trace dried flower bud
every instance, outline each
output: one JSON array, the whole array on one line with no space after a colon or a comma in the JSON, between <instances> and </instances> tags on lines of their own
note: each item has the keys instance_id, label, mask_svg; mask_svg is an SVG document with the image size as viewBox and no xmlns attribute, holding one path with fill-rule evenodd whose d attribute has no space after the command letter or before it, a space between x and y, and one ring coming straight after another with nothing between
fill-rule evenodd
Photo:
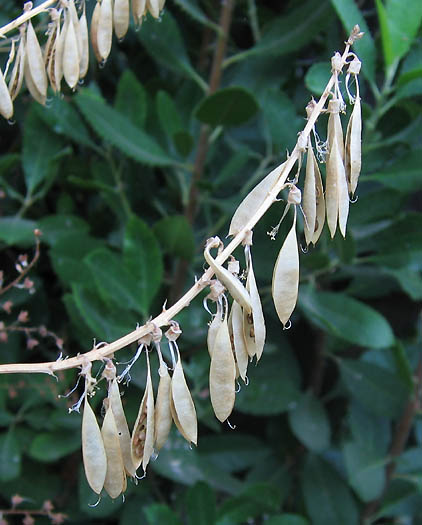
<instances>
[{"instance_id":1,"label":"dried flower bud","mask_svg":"<svg viewBox=\"0 0 422 525\"><path fill-rule=\"evenodd\" d=\"M181 334L182 332L179 325L176 321L172 320L170 322L170 327L165 333L166 338L170 341L176 341Z\"/></svg>"},{"instance_id":2,"label":"dried flower bud","mask_svg":"<svg viewBox=\"0 0 422 525\"><path fill-rule=\"evenodd\" d=\"M361 65L361 61L355 56L351 62L349 63L348 72L348 73L357 75L358 74L360 73Z\"/></svg>"},{"instance_id":3,"label":"dried flower bud","mask_svg":"<svg viewBox=\"0 0 422 525\"><path fill-rule=\"evenodd\" d=\"M341 72L342 66L342 58L339 52L336 52L332 58L331 57L332 72Z\"/></svg>"},{"instance_id":4,"label":"dried flower bud","mask_svg":"<svg viewBox=\"0 0 422 525\"><path fill-rule=\"evenodd\" d=\"M23 10L24 12L28 12L28 11L32 10L33 6L33 2L31 1L27 1L29 2L25 2L24 5Z\"/></svg>"},{"instance_id":5,"label":"dried flower bud","mask_svg":"<svg viewBox=\"0 0 422 525\"><path fill-rule=\"evenodd\" d=\"M103 371L102 376L103 377L108 381L112 381L116 376L116 368L111 359L107 359L105 367Z\"/></svg>"},{"instance_id":6,"label":"dried flower bud","mask_svg":"<svg viewBox=\"0 0 422 525\"><path fill-rule=\"evenodd\" d=\"M230 256L230 258L228 262L228 271L233 274L237 276L239 274L240 270L240 264L238 260L237 260L232 256Z\"/></svg>"}]
</instances>

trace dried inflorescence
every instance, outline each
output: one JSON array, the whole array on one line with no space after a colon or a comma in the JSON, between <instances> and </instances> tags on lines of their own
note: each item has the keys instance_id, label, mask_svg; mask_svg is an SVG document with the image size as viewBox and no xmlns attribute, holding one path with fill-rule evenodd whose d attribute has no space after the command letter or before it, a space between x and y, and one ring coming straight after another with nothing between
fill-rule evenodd
<instances>
[{"instance_id":1,"label":"dried inflorescence","mask_svg":"<svg viewBox=\"0 0 422 525\"><path fill-rule=\"evenodd\" d=\"M41 104L46 104L48 84L55 93L60 92L63 79L72 90L76 89L78 82L85 78L89 67L89 35L97 61L101 64L105 63L111 51L114 33L120 42L128 31L130 19L130 7L129 0L98 0L94 8L89 31L84 0L75 4L75 0L57 0L57 6L49 9L50 19L47 41L42 49L30 18L19 27L19 35L12 38L9 56L4 72L0 71L0 114L7 119L11 119L13 115L13 102L20 91L24 82L32 97ZM164 0L132 0L132 14L136 26L140 26L144 17L149 13L155 18L159 17L164 5ZM32 2L26 2L23 11L30 14L33 8Z\"/></svg>"}]
</instances>

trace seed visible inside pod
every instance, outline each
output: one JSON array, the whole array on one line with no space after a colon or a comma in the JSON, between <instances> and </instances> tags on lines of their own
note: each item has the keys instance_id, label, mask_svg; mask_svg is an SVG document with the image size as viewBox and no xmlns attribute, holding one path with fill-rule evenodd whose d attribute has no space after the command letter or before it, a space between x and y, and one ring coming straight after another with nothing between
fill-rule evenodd
<instances>
[{"instance_id":1,"label":"seed visible inside pod","mask_svg":"<svg viewBox=\"0 0 422 525\"><path fill-rule=\"evenodd\" d=\"M112 409L109 403L106 412L101 430L107 461L107 470L104 484L104 488L111 498L115 499L125 490L126 484L126 477L121 449L120 446L118 431Z\"/></svg>"},{"instance_id":2,"label":"seed visible inside pod","mask_svg":"<svg viewBox=\"0 0 422 525\"><path fill-rule=\"evenodd\" d=\"M174 409L174 413L176 416L175 422L184 437L190 442L197 444L197 420L195 407L185 379L181 362L180 355L173 373L171 385L171 396Z\"/></svg>"},{"instance_id":3,"label":"seed visible inside pod","mask_svg":"<svg viewBox=\"0 0 422 525\"><path fill-rule=\"evenodd\" d=\"M243 313L239 304L235 301L233 301L230 318L231 328L232 335L237 367L241 378L244 382L246 380L247 370L249 359L243 328Z\"/></svg>"},{"instance_id":4,"label":"seed visible inside pod","mask_svg":"<svg viewBox=\"0 0 422 525\"><path fill-rule=\"evenodd\" d=\"M89 485L95 493L100 494L104 484L107 468L107 459L102 436L97 420L86 396L85 399L82 421L82 451L85 474Z\"/></svg>"},{"instance_id":5,"label":"seed visible inside pod","mask_svg":"<svg viewBox=\"0 0 422 525\"><path fill-rule=\"evenodd\" d=\"M288 321L295 307L297 301L299 278L299 257L296 233L296 217L297 213L295 208L294 220L290 230L281 248L273 271L272 288L272 295L277 313L284 327Z\"/></svg>"}]
</instances>

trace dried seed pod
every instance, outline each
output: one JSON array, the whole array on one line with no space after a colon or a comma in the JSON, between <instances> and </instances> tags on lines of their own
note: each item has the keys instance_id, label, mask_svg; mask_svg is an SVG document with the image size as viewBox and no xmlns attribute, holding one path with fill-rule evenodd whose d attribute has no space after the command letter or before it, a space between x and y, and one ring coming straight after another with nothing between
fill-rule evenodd
<instances>
[{"instance_id":1,"label":"dried seed pod","mask_svg":"<svg viewBox=\"0 0 422 525\"><path fill-rule=\"evenodd\" d=\"M102 0L101 2L100 11L97 30L97 40L98 52L102 62L106 61L110 53L112 44L113 26L113 21L112 0Z\"/></svg>"},{"instance_id":2,"label":"dried seed pod","mask_svg":"<svg viewBox=\"0 0 422 525\"><path fill-rule=\"evenodd\" d=\"M294 220L290 230L281 248L274 268L272 282L272 295L277 313L284 327L288 321L293 311L297 301L299 278L299 257L296 233L296 206L295 208Z\"/></svg>"},{"instance_id":3,"label":"dried seed pod","mask_svg":"<svg viewBox=\"0 0 422 525\"><path fill-rule=\"evenodd\" d=\"M79 56L77 38L73 21L71 15L67 13L65 22L66 26L66 33L63 51L63 75L68 86L72 89L76 88L79 78Z\"/></svg>"},{"instance_id":4,"label":"dried seed pod","mask_svg":"<svg viewBox=\"0 0 422 525\"><path fill-rule=\"evenodd\" d=\"M219 281L226 287L230 294L248 313L251 312L251 303L249 294L238 278L231 273L214 259L210 254L210 249L213 247L218 247L222 244L218 237L208 239L204 252L204 257L207 262L214 272Z\"/></svg>"},{"instance_id":5,"label":"dried seed pod","mask_svg":"<svg viewBox=\"0 0 422 525\"><path fill-rule=\"evenodd\" d=\"M8 88L12 102L16 98L22 86L24 75L25 46L25 39L21 38L18 49L16 57L9 81Z\"/></svg>"},{"instance_id":6,"label":"dried seed pod","mask_svg":"<svg viewBox=\"0 0 422 525\"><path fill-rule=\"evenodd\" d=\"M129 23L129 11L130 13L129 4L129 0L115 0L114 4L113 13L113 21L115 34L119 41L123 39L128 31Z\"/></svg>"},{"instance_id":7,"label":"dried seed pod","mask_svg":"<svg viewBox=\"0 0 422 525\"><path fill-rule=\"evenodd\" d=\"M145 391L141 402L137 418L134 427L131 440L132 460L136 470L142 462L142 465L145 472L148 463L153 452L154 440L154 400L148 352L146 352L147 360L147 379Z\"/></svg>"},{"instance_id":8,"label":"dried seed pod","mask_svg":"<svg viewBox=\"0 0 422 525\"><path fill-rule=\"evenodd\" d=\"M352 196L355 193L361 169L361 134L362 130L361 107L359 92L354 101L354 105L352 113L350 117L346 133L345 148L345 159L346 179L347 177L349 191Z\"/></svg>"},{"instance_id":9,"label":"dried seed pod","mask_svg":"<svg viewBox=\"0 0 422 525\"><path fill-rule=\"evenodd\" d=\"M251 300L252 309L253 335L249 329L249 337L250 341L246 340L248 347L253 338L254 349L255 347L254 356L255 354L258 362L261 357L264 348L266 333L265 322L263 314L261 302L254 274L251 253L250 249L247 249L248 259L248 273L246 285L246 289L248 290Z\"/></svg>"},{"instance_id":10,"label":"dried seed pod","mask_svg":"<svg viewBox=\"0 0 422 525\"><path fill-rule=\"evenodd\" d=\"M90 406L86 395L82 420L82 447L83 461L85 473L88 483L95 493L100 494L104 484L107 468L107 459L102 436L96 417Z\"/></svg>"},{"instance_id":11,"label":"dried seed pod","mask_svg":"<svg viewBox=\"0 0 422 525\"><path fill-rule=\"evenodd\" d=\"M91 42L94 52L96 58L98 62L102 62L102 58L99 51L98 42L98 29L101 10L101 5L100 1L97 1L92 14L91 21L91 25L90 32Z\"/></svg>"},{"instance_id":12,"label":"dried seed pod","mask_svg":"<svg viewBox=\"0 0 422 525\"><path fill-rule=\"evenodd\" d=\"M4 118L9 119L13 116L13 102L3 75L2 71L0 69L0 113Z\"/></svg>"},{"instance_id":13,"label":"dried seed pod","mask_svg":"<svg viewBox=\"0 0 422 525\"><path fill-rule=\"evenodd\" d=\"M337 99L334 99L329 101L327 110L329 114L327 133L327 140L329 152L331 149L335 137L338 143L340 155L342 160L344 160L344 151L343 134L341 121L340 116L341 105L341 101Z\"/></svg>"},{"instance_id":14,"label":"dried seed pod","mask_svg":"<svg viewBox=\"0 0 422 525\"><path fill-rule=\"evenodd\" d=\"M249 359L244 333L243 320L243 314L241 306L235 301L233 301L230 318L230 322L233 339L234 348L237 367L239 374L243 381L246 381L247 370Z\"/></svg>"},{"instance_id":15,"label":"dried seed pod","mask_svg":"<svg viewBox=\"0 0 422 525\"><path fill-rule=\"evenodd\" d=\"M57 36L58 31L60 24L60 14L57 10L53 9L50 12L50 16L52 20L49 25L48 34L48 38L44 50L44 60L46 69L48 69L48 65L51 59L53 52Z\"/></svg>"},{"instance_id":16,"label":"dried seed pod","mask_svg":"<svg viewBox=\"0 0 422 525\"><path fill-rule=\"evenodd\" d=\"M185 379L181 362L180 355L173 373L171 384L171 394L172 412L175 423L181 433L187 441L197 444L197 420L195 407Z\"/></svg>"},{"instance_id":17,"label":"dried seed pod","mask_svg":"<svg viewBox=\"0 0 422 525\"><path fill-rule=\"evenodd\" d=\"M86 14L84 5L83 12L79 20L79 24L80 46L81 50L80 52L79 71L80 79L84 78L88 72L89 64L89 45L88 28Z\"/></svg>"},{"instance_id":18,"label":"dried seed pod","mask_svg":"<svg viewBox=\"0 0 422 525\"><path fill-rule=\"evenodd\" d=\"M131 453L131 437L123 408L118 384L116 378L111 383L109 390L109 398L119 436L120 446L122 454L124 466L127 474L135 478L136 470L133 464Z\"/></svg>"},{"instance_id":19,"label":"dried seed pod","mask_svg":"<svg viewBox=\"0 0 422 525\"><path fill-rule=\"evenodd\" d=\"M304 224L304 231L306 243L308 246L312 241L315 233L316 217L316 203L317 199L316 192L316 178L315 173L318 168L316 159L312 147L310 139L308 139L306 172L305 177L303 199L303 211L305 219Z\"/></svg>"},{"instance_id":20,"label":"dried seed pod","mask_svg":"<svg viewBox=\"0 0 422 525\"><path fill-rule=\"evenodd\" d=\"M165 0L159 0L159 7L160 13L163 9L165 4Z\"/></svg>"},{"instance_id":21,"label":"dried seed pod","mask_svg":"<svg viewBox=\"0 0 422 525\"><path fill-rule=\"evenodd\" d=\"M155 436L154 438L155 448L158 452L163 447L168 437L171 427L172 421L172 417L170 404L171 398L171 379L169 375L167 366L161 358L159 373L160 378L155 408Z\"/></svg>"},{"instance_id":22,"label":"dried seed pod","mask_svg":"<svg viewBox=\"0 0 422 525\"><path fill-rule=\"evenodd\" d=\"M29 65L28 55L26 53L24 63L24 77L26 86L32 97L40 104L45 105L46 99L46 95L41 94L38 90L36 85L34 83L31 73Z\"/></svg>"},{"instance_id":23,"label":"dried seed pod","mask_svg":"<svg viewBox=\"0 0 422 525\"><path fill-rule=\"evenodd\" d=\"M37 37L30 20L27 22L26 41L26 68L25 79L32 96L40 103L45 104L47 89L47 77L42 52ZM30 91L34 86L35 90Z\"/></svg>"},{"instance_id":24,"label":"dried seed pod","mask_svg":"<svg viewBox=\"0 0 422 525\"><path fill-rule=\"evenodd\" d=\"M238 207L232 218L228 235L233 236L239 233L262 204L270 191L278 180L283 170L285 163L283 163L272 171L257 185L251 190Z\"/></svg>"},{"instance_id":25,"label":"dried seed pod","mask_svg":"<svg viewBox=\"0 0 422 525\"><path fill-rule=\"evenodd\" d=\"M107 461L107 470L104 483L104 488L111 498L115 499L126 489L126 477L123 459L120 444L118 432L113 412L109 403L108 405L101 430Z\"/></svg>"},{"instance_id":26,"label":"dried seed pod","mask_svg":"<svg viewBox=\"0 0 422 525\"><path fill-rule=\"evenodd\" d=\"M235 400L235 389L236 367L232 349L231 341L228 327L227 318L224 318L217 334L212 353L209 378L210 396L214 412L218 419L223 422L229 417L233 409Z\"/></svg>"},{"instance_id":27,"label":"dried seed pod","mask_svg":"<svg viewBox=\"0 0 422 525\"><path fill-rule=\"evenodd\" d=\"M147 0L132 0L132 14L134 19L135 25L139 27L141 25L143 16L146 14L146 4Z\"/></svg>"},{"instance_id":28,"label":"dried seed pod","mask_svg":"<svg viewBox=\"0 0 422 525\"><path fill-rule=\"evenodd\" d=\"M209 326L207 337L207 346L210 357L212 356L212 351L217 333L221 325L223 320L222 311L222 307L220 303L217 303L217 311L212 321Z\"/></svg>"},{"instance_id":29,"label":"dried seed pod","mask_svg":"<svg viewBox=\"0 0 422 525\"><path fill-rule=\"evenodd\" d=\"M344 167L337 141L335 138L329 153L327 161L326 196L327 222L332 238L334 237L338 220L342 235L345 236L349 207L349 202L347 184Z\"/></svg>"},{"instance_id":30,"label":"dried seed pod","mask_svg":"<svg viewBox=\"0 0 422 525\"><path fill-rule=\"evenodd\" d=\"M147 8L150 14L155 18L159 18L160 10L160 4L159 0L147 0Z\"/></svg>"},{"instance_id":31,"label":"dried seed pod","mask_svg":"<svg viewBox=\"0 0 422 525\"><path fill-rule=\"evenodd\" d=\"M70 21L72 22L74 29L76 40L78 56L80 57L82 50L81 46L82 42L81 41L80 28L78 16L74 1L75 0L69 0L68 3L67 8L67 12L70 16Z\"/></svg>"}]
</instances>

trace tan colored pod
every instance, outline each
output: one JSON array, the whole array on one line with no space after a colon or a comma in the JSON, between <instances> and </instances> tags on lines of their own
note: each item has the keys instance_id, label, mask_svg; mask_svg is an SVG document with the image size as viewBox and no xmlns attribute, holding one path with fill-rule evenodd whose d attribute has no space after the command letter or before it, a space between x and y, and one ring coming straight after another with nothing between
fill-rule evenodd
<instances>
[{"instance_id":1,"label":"tan colored pod","mask_svg":"<svg viewBox=\"0 0 422 525\"><path fill-rule=\"evenodd\" d=\"M164 362L160 365L159 374L160 378L159 383L155 408L155 436L154 440L155 444L155 448L158 452L163 447L168 437L172 423L172 416L170 403L171 401L171 379L167 367Z\"/></svg>"},{"instance_id":2,"label":"tan colored pod","mask_svg":"<svg viewBox=\"0 0 422 525\"><path fill-rule=\"evenodd\" d=\"M342 162L337 142L337 140L334 140L329 151L326 164L326 188L325 197L327 220L327 222L332 239L335 235L338 219L338 179L339 181L338 171Z\"/></svg>"},{"instance_id":3,"label":"tan colored pod","mask_svg":"<svg viewBox=\"0 0 422 525\"><path fill-rule=\"evenodd\" d=\"M85 6L83 12L79 20L79 32L81 47L79 66L79 71L80 79L84 78L88 72L89 64L89 41L87 19L86 17Z\"/></svg>"},{"instance_id":4,"label":"tan colored pod","mask_svg":"<svg viewBox=\"0 0 422 525\"><path fill-rule=\"evenodd\" d=\"M112 0L101 0L97 31L97 43L99 56L101 57L101 61L106 61L111 51L113 31L113 19Z\"/></svg>"},{"instance_id":5,"label":"tan colored pod","mask_svg":"<svg viewBox=\"0 0 422 525\"><path fill-rule=\"evenodd\" d=\"M27 59L26 61L28 72L31 78L29 84L33 84L40 96L38 98L33 95L37 101L44 100L44 105L47 91L47 77L45 69L44 61L40 45L30 19L27 24L26 41L26 55ZM32 93L27 81L28 90ZM27 80L27 74L25 74L25 79Z\"/></svg>"},{"instance_id":6,"label":"tan colored pod","mask_svg":"<svg viewBox=\"0 0 422 525\"><path fill-rule=\"evenodd\" d=\"M285 163L283 163L272 171L259 183L252 189L237 208L233 216L231 221L228 235L233 236L240 232L249 220L259 208L262 204L270 191L278 180L283 170Z\"/></svg>"},{"instance_id":7,"label":"tan colored pod","mask_svg":"<svg viewBox=\"0 0 422 525\"><path fill-rule=\"evenodd\" d=\"M160 4L159 0L147 0L147 8L150 14L155 18L159 18L160 10Z\"/></svg>"},{"instance_id":8,"label":"tan colored pod","mask_svg":"<svg viewBox=\"0 0 422 525\"><path fill-rule=\"evenodd\" d=\"M325 204L324 191L321 174L316 159L314 159L314 166L315 186L316 208L315 231L311 242L315 245L320 237L325 221L325 217L326 209Z\"/></svg>"},{"instance_id":9,"label":"tan colored pod","mask_svg":"<svg viewBox=\"0 0 422 525\"><path fill-rule=\"evenodd\" d=\"M160 13L163 9L165 4L165 0L159 0L159 5Z\"/></svg>"},{"instance_id":10,"label":"tan colored pod","mask_svg":"<svg viewBox=\"0 0 422 525\"><path fill-rule=\"evenodd\" d=\"M340 100L334 99L329 101L328 106L328 110L329 116L328 121L327 138L328 148L330 152L335 137L338 143L340 155L342 160L344 160L344 151L343 134L341 121L340 114Z\"/></svg>"},{"instance_id":11,"label":"tan colored pod","mask_svg":"<svg viewBox=\"0 0 422 525\"><path fill-rule=\"evenodd\" d=\"M61 90L61 83L63 76L63 59L64 47L66 39L67 28L67 24L64 23L57 38L55 47L54 56L54 64L53 62L50 68L51 70L50 83L53 75L56 88L56 92ZM52 69L54 66L54 72Z\"/></svg>"},{"instance_id":12,"label":"tan colored pod","mask_svg":"<svg viewBox=\"0 0 422 525\"><path fill-rule=\"evenodd\" d=\"M17 53L16 58L11 74L8 86L9 93L12 101L16 98L19 93L23 83L24 73L25 47L25 40L21 39Z\"/></svg>"},{"instance_id":13,"label":"tan colored pod","mask_svg":"<svg viewBox=\"0 0 422 525\"><path fill-rule=\"evenodd\" d=\"M103 439L104 447L107 459L107 470L104 484L104 488L111 498L115 499L126 489L126 477L118 432L113 412L110 403L107 408L102 427L101 434Z\"/></svg>"},{"instance_id":14,"label":"tan colored pod","mask_svg":"<svg viewBox=\"0 0 422 525\"><path fill-rule=\"evenodd\" d=\"M66 82L71 89L75 88L79 80L79 56L77 38L73 21L69 13L67 14L66 29L66 33L63 51L63 75Z\"/></svg>"},{"instance_id":15,"label":"tan colored pod","mask_svg":"<svg viewBox=\"0 0 422 525\"><path fill-rule=\"evenodd\" d=\"M233 409L235 400L235 389L236 367L232 349L227 319L225 318L217 334L212 353L209 378L210 396L214 412L218 419L223 422L229 417Z\"/></svg>"},{"instance_id":16,"label":"tan colored pod","mask_svg":"<svg viewBox=\"0 0 422 525\"><path fill-rule=\"evenodd\" d=\"M307 158L305 178L302 204L304 216L304 231L306 243L308 246L312 241L315 233L316 217L316 206L317 196L315 171L318 169L317 162L313 150L310 139L308 139L307 154Z\"/></svg>"},{"instance_id":17,"label":"tan colored pod","mask_svg":"<svg viewBox=\"0 0 422 525\"><path fill-rule=\"evenodd\" d=\"M147 0L132 0L132 13L134 20L136 26L140 26L142 23L142 19L143 17L146 13L146 4Z\"/></svg>"},{"instance_id":18,"label":"tan colored pod","mask_svg":"<svg viewBox=\"0 0 422 525\"><path fill-rule=\"evenodd\" d=\"M128 31L130 14L129 0L115 0L113 10L113 19L114 31L119 41L123 39Z\"/></svg>"},{"instance_id":19,"label":"tan colored pod","mask_svg":"<svg viewBox=\"0 0 422 525\"><path fill-rule=\"evenodd\" d=\"M95 493L100 494L103 488L107 470L107 459L102 436L96 417L90 406L86 395L82 420L82 451L85 474L89 485Z\"/></svg>"},{"instance_id":20,"label":"tan colored pod","mask_svg":"<svg viewBox=\"0 0 422 525\"><path fill-rule=\"evenodd\" d=\"M185 379L180 357L179 357L173 373L171 384L171 395L175 417L174 420L176 425L186 440L197 445L197 420L195 407Z\"/></svg>"},{"instance_id":21,"label":"tan colored pod","mask_svg":"<svg viewBox=\"0 0 422 525\"><path fill-rule=\"evenodd\" d=\"M233 301L230 318L232 335L236 361L237 369L242 380L246 381L247 370L249 359L244 333L243 320L243 314L242 309L236 301Z\"/></svg>"},{"instance_id":22,"label":"tan colored pod","mask_svg":"<svg viewBox=\"0 0 422 525\"><path fill-rule=\"evenodd\" d=\"M31 71L28 62L28 55L25 55L24 66L24 77L26 86L32 97L40 104L45 105L46 99L46 95L39 92L32 78Z\"/></svg>"},{"instance_id":23,"label":"tan colored pod","mask_svg":"<svg viewBox=\"0 0 422 525\"><path fill-rule=\"evenodd\" d=\"M0 69L0 113L4 118L9 119L13 116L13 102L3 75L2 71Z\"/></svg>"},{"instance_id":24,"label":"tan colored pod","mask_svg":"<svg viewBox=\"0 0 422 525\"><path fill-rule=\"evenodd\" d=\"M210 357L212 356L212 351L217 333L223 321L222 316L221 306L217 306L217 311L212 321L209 326L208 330L207 339L207 346Z\"/></svg>"},{"instance_id":25,"label":"tan colored pod","mask_svg":"<svg viewBox=\"0 0 422 525\"><path fill-rule=\"evenodd\" d=\"M297 302L299 279L299 257L296 233L296 206L295 208L294 220L290 230L281 248L274 268L272 282L272 293L273 299L278 316L284 327L288 322Z\"/></svg>"},{"instance_id":26,"label":"tan colored pod","mask_svg":"<svg viewBox=\"0 0 422 525\"><path fill-rule=\"evenodd\" d=\"M346 178L345 169L343 163L340 158L340 160L338 163L337 175L338 179L337 185L338 189L338 203L339 209L338 213L339 227L341 233L345 238L346 234L346 230L347 222L349 211L349 195L347 182Z\"/></svg>"},{"instance_id":27,"label":"tan colored pod","mask_svg":"<svg viewBox=\"0 0 422 525\"><path fill-rule=\"evenodd\" d=\"M79 20L77 12L75 5L74 0L70 0L68 1L67 12L69 16L70 14L70 21L72 22L74 29L76 40L78 55L79 57L81 54L81 42L80 29Z\"/></svg>"},{"instance_id":28,"label":"tan colored pod","mask_svg":"<svg viewBox=\"0 0 422 525\"><path fill-rule=\"evenodd\" d=\"M90 32L91 42L94 52L96 58L98 62L102 62L102 57L101 57L98 46L98 28L100 16L101 8L101 2L97 1L92 14Z\"/></svg>"},{"instance_id":29,"label":"tan colored pod","mask_svg":"<svg viewBox=\"0 0 422 525\"><path fill-rule=\"evenodd\" d=\"M249 249L248 275L247 277L246 288L249 293L251 299L252 309L253 333L253 338L255 349L254 355L256 355L257 361L261 358L265 343L266 333L265 322L263 314L261 302L254 274L251 253ZM249 330L249 334L251 337L251 333Z\"/></svg>"},{"instance_id":30,"label":"tan colored pod","mask_svg":"<svg viewBox=\"0 0 422 525\"><path fill-rule=\"evenodd\" d=\"M349 120L346 134L345 147L345 162L346 176L350 194L354 195L357 185L361 169L361 136L362 130L361 107L360 97L357 94L354 104L353 110Z\"/></svg>"},{"instance_id":31,"label":"tan colored pod","mask_svg":"<svg viewBox=\"0 0 422 525\"><path fill-rule=\"evenodd\" d=\"M123 461L126 473L132 477L135 477L136 470L133 464L131 452L131 438L123 407L118 384L116 378L111 383L109 391L109 398L115 421L118 432Z\"/></svg>"}]
</instances>

